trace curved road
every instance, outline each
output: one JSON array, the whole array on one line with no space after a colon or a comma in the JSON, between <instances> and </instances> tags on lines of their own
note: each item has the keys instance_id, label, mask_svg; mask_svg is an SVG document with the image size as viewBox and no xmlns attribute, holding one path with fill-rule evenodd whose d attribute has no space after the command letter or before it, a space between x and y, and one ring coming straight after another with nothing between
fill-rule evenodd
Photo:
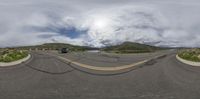
<instances>
[{"instance_id":1,"label":"curved road","mask_svg":"<svg viewBox=\"0 0 200 99\"><path fill-rule=\"evenodd\" d=\"M179 62L175 58L175 54L169 54L165 57L161 59L156 60L152 63L143 65L139 68L123 74L109 76L95 75L90 74L77 70L73 68L69 65L58 59L50 55L39 53L33 52L33 58L29 61L20 65L4 68L0 68L0 99L200 99L200 67L195 67L189 66Z\"/></svg>"}]
</instances>

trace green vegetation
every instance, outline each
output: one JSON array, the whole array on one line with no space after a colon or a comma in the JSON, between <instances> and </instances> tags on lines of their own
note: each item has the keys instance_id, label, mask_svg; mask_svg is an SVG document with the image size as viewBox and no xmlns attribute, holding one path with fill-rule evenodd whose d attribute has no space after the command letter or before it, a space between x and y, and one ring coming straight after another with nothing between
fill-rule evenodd
<instances>
[{"instance_id":1,"label":"green vegetation","mask_svg":"<svg viewBox=\"0 0 200 99\"><path fill-rule=\"evenodd\" d=\"M185 50L181 50L178 52L178 56L182 58L187 60L196 62L200 62L200 49L187 49Z\"/></svg>"},{"instance_id":2,"label":"green vegetation","mask_svg":"<svg viewBox=\"0 0 200 99\"><path fill-rule=\"evenodd\" d=\"M154 51L163 49L164 48L160 48L148 45L136 43L128 42L124 42L126 43L123 43L119 45L112 46L106 47L102 49L104 51L118 53L143 53L154 52Z\"/></svg>"},{"instance_id":3,"label":"green vegetation","mask_svg":"<svg viewBox=\"0 0 200 99\"><path fill-rule=\"evenodd\" d=\"M154 52L154 51L163 49L165 48L161 48L148 45L136 43L128 42L126 42L119 45L111 46L110 46L102 48L96 48L85 46L78 46L69 44L61 43L48 43L40 45L30 46L24 46L12 48L9 49L22 50L59 50L63 48L67 48L70 52L85 51L90 50L100 50L108 52L119 53L141 53Z\"/></svg>"},{"instance_id":4,"label":"green vegetation","mask_svg":"<svg viewBox=\"0 0 200 99\"><path fill-rule=\"evenodd\" d=\"M45 43L47 44L32 46L30 46L18 47L14 49L26 50L30 50L28 49L35 50L58 50L62 48L68 48L70 52L71 51L84 51L88 50L93 49L93 48L85 46L78 46L69 44L59 43Z\"/></svg>"},{"instance_id":5,"label":"green vegetation","mask_svg":"<svg viewBox=\"0 0 200 99\"><path fill-rule=\"evenodd\" d=\"M24 51L19 50L21 51L15 50L7 50L5 51L1 51L0 54L0 62L11 62L19 60L28 56L28 52Z\"/></svg>"}]
</instances>

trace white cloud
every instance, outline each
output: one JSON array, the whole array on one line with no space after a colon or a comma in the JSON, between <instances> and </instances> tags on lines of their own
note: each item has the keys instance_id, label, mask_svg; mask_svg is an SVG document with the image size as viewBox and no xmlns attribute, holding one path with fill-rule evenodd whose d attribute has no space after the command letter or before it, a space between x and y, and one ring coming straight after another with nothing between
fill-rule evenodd
<instances>
[{"instance_id":1,"label":"white cloud","mask_svg":"<svg viewBox=\"0 0 200 99\"><path fill-rule=\"evenodd\" d=\"M167 25L166 19L156 10L152 8L140 6L136 6L132 7L128 6L123 6L125 7L118 7L107 9L103 9L92 11L83 16L87 17L82 19L87 19L81 23L83 27L88 29L88 35L90 39L87 43L89 43L89 45L97 46L97 47L106 45L111 44L117 44L126 41L130 41L143 43L156 42L160 41L162 37L159 35L164 32Z\"/></svg>"},{"instance_id":2,"label":"white cloud","mask_svg":"<svg viewBox=\"0 0 200 99\"><path fill-rule=\"evenodd\" d=\"M99 47L107 45L111 45L120 43L125 41L129 41L150 44L160 46L188 46L192 47L196 46L200 47L199 43L200 31L199 27L197 27L200 23L199 17L200 17L198 8L200 8L198 4L200 2L194 0L190 2L183 0L181 4L177 3L181 0L159 1L151 0L147 1L143 0L126 0L122 1L118 0L110 2L104 0L98 1L85 0L85 1L78 0L70 1L61 0L60 2L41 0L43 1L35 0L30 1L20 0L15 1L20 3L14 3L8 0L9 1L0 1L0 11L1 15L0 24L0 30L1 34L0 39L0 46L4 47L9 46L28 45L39 44L49 42L62 42L80 45L87 45ZM78 36L73 38L66 34L65 30L69 28L74 28L79 31L84 32Z\"/></svg>"}]
</instances>

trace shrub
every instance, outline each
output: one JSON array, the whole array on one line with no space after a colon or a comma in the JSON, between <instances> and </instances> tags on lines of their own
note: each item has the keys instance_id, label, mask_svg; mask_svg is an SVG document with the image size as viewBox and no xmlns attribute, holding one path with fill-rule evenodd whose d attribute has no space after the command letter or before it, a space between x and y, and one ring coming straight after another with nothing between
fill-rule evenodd
<instances>
[{"instance_id":1,"label":"shrub","mask_svg":"<svg viewBox=\"0 0 200 99\"><path fill-rule=\"evenodd\" d=\"M16 50L12 51L14 50L10 51L12 50L5 52L1 55L0 56L0 62L10 62L18 60L23 58L27 56L28 56L28 52L24 51L18 51Z\"/></svg>"},{"instance_id":2,"label":"shrub","mask_svg":"<svg viewBox=\"0 0 200 99\"><path fill-rule=\"evenodd\" d=\"M193 50L188 50L180 51L178 54L178 56L182 58L187 60L196 62L200 62L200 60L198 56L199 56L200 51L198 50L191 49Z\"/></svg>"}]
</instances>

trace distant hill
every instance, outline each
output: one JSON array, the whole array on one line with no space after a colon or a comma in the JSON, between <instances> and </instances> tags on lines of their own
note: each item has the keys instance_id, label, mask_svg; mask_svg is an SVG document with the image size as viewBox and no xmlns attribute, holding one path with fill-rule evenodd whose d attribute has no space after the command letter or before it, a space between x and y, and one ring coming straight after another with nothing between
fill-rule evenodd
<instances>
[{"instance_id":1,"label":"distant hill","mask_svg":"<svg viewBox=\"0 0 200 99\"><path fill-rule=\"evenodd\" d=\"M95 50L99 50L99 49L103 51L118 53L138 53L151 52L155 52L153 51L164 49L164 48L157 47L144 44L135 43L131 42L125 42L123 43L118 45L103 47L105 48L96 48L85 46L80 46L74 45L63 43L46 43L41 45L27 46L15 47L12 49L16 49L33 50L58 50L62 48L67 48L71 51L78 51Z\"/></svg>"},{"instance_id":2,"label":"distant hill","mask_svg":"<svg viewBox=\"0 0 200 99\"><path fill-rule=\"evenodd\" d=\"M106 48L102 48L103 51L105 51L117 53L139 53L150 52L154 52L154 51L163 49L165 48L161 48L157 47L144 44L135 43L131 42L125 42L123 43L118 45L105 47Z\"/></svg>"},{"instance_id":3,"label":"distant hill","mask_svg":"<svg viewBox=\"0 0 200 99\"><path fill-rule=\"evenodd\" d=\"M82 51L95 49L90 47L84 46L80 46L74 45L63 43L44 43L46 44L31 46L25 46L19 47L15 47L15 49L21 49L30 50L28 49L35 50L58 50L62 48L67 48L71 51Z\"/></svg>"}]
</instances>

